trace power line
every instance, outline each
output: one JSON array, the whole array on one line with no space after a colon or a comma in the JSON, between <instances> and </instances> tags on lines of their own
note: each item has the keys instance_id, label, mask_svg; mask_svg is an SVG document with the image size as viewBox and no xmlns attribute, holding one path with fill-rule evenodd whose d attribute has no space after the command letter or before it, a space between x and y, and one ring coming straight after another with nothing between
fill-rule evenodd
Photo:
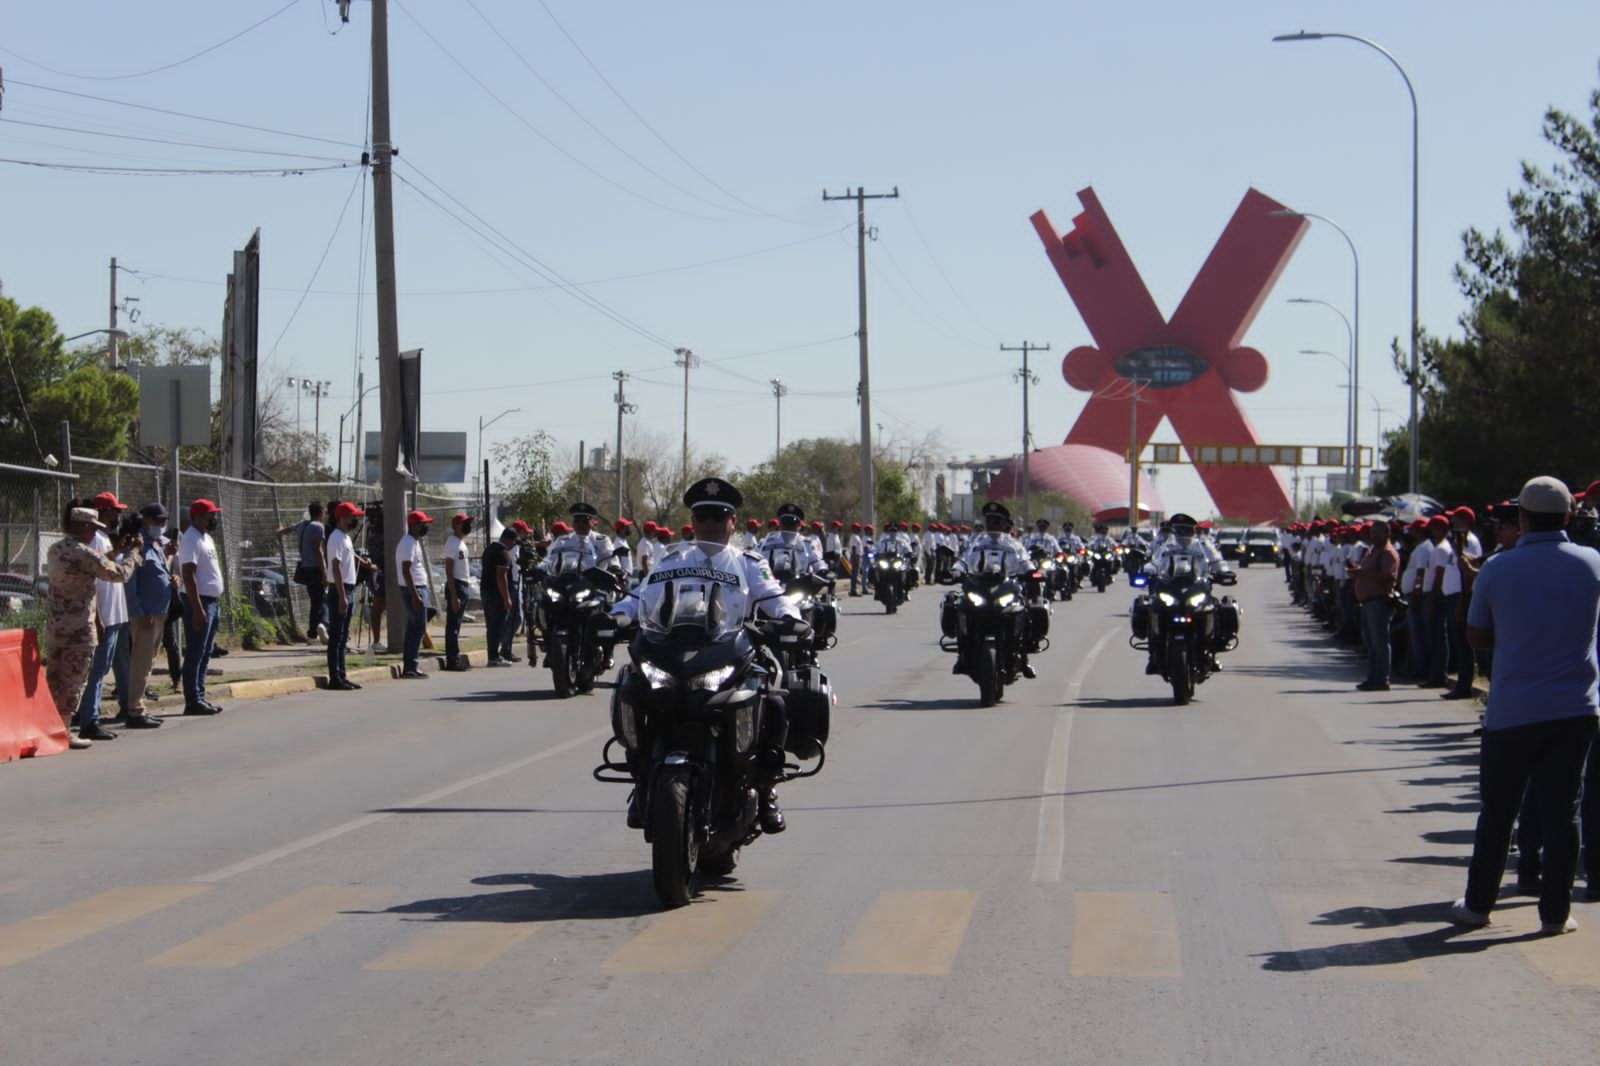
<instances>
[{"instance_id":1,"label":"power line","mask_svg":"<svg viewBox=\"0 0 1600 1066\"><path fill-rule=\"evenodd\" d=\"M354 197L357 188L363 186L366 176L363 172L358 174L339 212L332 232L329 237L304 290L266 356L266 362L270 363L283 339L293 324L305 302L309 289L315 282L341 229L349 207Z\"/></svg>"},{"instance_id":2,"label":"power line","mask_svg":"<svg viewBox=\"0 0 1600 1066\"><path fill-rule=\"evenodd\" d=\"M232 120L207 116L160 107L136 103L62 88L43 85L13 78L6 83L10 86L18 86L122 107L281 136L329 144L349 148L362 149L363 145L320 136L276 129Z\"/></svg>"},{"instance_id":3,"label":"power line","mask_svg":"<svg viewBox=\"0 0 1600 1066\"><path fill-rule=\"evenodd\" d=\"M647 173L681 193L715 210L727 210L726 206L705 198L652 167L610 136L574 104L548 80L483 12L473 0L464 0L495 37L499 39L529 73L587 127L619 153Z\"/></svg>"},{"instance_id":4,"label":"power line","mask_svg":"<svg viewBox=\"0 0 1600 1066\"><path fill-rule=\"evenodd\" d=\"M157 176L216 175L258 176L263 175L292 176L346 169L362 165L358 163L349 163L307 167L231 168L130 167L86 164L80 165L46 161L9 158L0 158L0 163L45 169L110 175L115 174Z\"/></svg>"},{"instance_id":5,"label":"power line","mask_svg":"<svg viewBox=\"0 0 1600 1066\"><path fill-rule=\"evenodd\" d=\"M750 203L717 182L692 162L669 141L643 116L608 78L556 16L544 0L539 0L540 6L558 30L610 92L649 133L686 167L728 198L748 209L763 215L783 221L790 221Z\"/></svg>"},{"instance_id":6,"label":"power line","mask_svg":"<svg viewBox=\"0 0 1600 1066\"><path fill-rule=\"evenodd\" d=\"M903 205L904 213L914 232L927 254L930 261L951 292L967 311L974 323L998 341L1000 335L984 321L972 307L961 290L956 287L923 232L908 202Z\"/></svg>"},{"instance_id":7,"label":"power line","mask_svg":"<svg viewBox=\"0 0 1600 1066\"><path fill-rule=\"evenodd\" d=\"M646 195L611 177L585 161L543 132L503 98L494 92L473 70L459 59L399 0L394 0L395 6L404 13L432 44L474 84L531 133L550 148L589 174L624 193L659 209L706 221L726 221L725 219L702 215L680 209Z\"/></svg>"},{"instance_id":8,"label":"power line","mask_svg":"<svg viewBox=\"0 0 1600 1066\"><path fill-rule=\"evenodd\" d=\"M23 62L56 75L91 81L117 81L143 77L173 69L198 59L219 49L273 20L298 4L301 0L290 0L285 5L233 34L199 51L172 62L146 70L116 75L102 75L82 74L58 69L28 58L8 48L0 47L0 52L4 52Z\"/></svg>"},{"instance_id":9,"label":"power line","mask_svg":"<svg viewBox=\"0 0 1600 1066\"><path fill-rule=\"evenodd\" d=\"M342 158L292 152L219 145L102 131L10 118L0 119L0 124L21 126L116 139L199 149L312 160L323 162L343 162Z\"/></svg>"}]
</instances>

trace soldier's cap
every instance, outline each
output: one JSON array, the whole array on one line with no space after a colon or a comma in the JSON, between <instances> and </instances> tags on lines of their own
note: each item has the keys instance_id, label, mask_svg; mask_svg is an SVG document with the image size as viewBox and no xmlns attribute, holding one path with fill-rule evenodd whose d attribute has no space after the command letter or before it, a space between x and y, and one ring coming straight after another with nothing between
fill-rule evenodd
<instances>
[{"instance_id":1,"label":"soldier's cap","mask_svg":"<svg viewBox=\"0 0 1600 1066\"><path fill-rule=\"evenodd\" d=\"M624 517L619 517L613 523L613 528L620 530L624 530L631 529L634 524L631 519Z\"/></svg>"},{"instance_id":2,"label":"soldier's cap","mask_svg":"<svg viewBox=\"0 0 1600 1066\"><path fill-rule=\"evenodd\" d=\"M221 508L213 501L206 498L198 498L191 503L190 508L191 517L207 514L221 513Z\"/></svg>"},{"instance_id":3,"label":"soldier's cap","mask_svg":"<svg viewBox=\"0 0 1600 1066\"><path fill-rule=\"evenodd\" d=\"M804 518L804 511L799 505L792 503L783 503L777 508L776 513L780 519L787 518L791 518L799 520Z\"/></svg>"},{"instance_id":4,"label":"soldier's cap","mask_svg":"<svg viewBox=\"0 0 1600 1066\"><path fill-rule=\"evenodd\" d=\"M1572 509L1572 494L1564 483L1554 477L1540 476L1529 480L1521 490L1518 501L1521 510L1531 513L1548 514L1566 514Z\"/></svg>"},{"instance_id":5,"label":"soldier's cap","mask_svg":"<svg viewBox=\"0 0 1600 1066\"><path fill-rule=\"evenodd\" d=\"M349 517L365 517L365 511L357 504L351 501L341 501L334 507L334 517L336 521Z\"/></svg>"},{"instance_id":6,"label":"soldier's cap","mask_svg":"<svg viewBox=\"0 0 1600 1066\"><path fill-rule=\"evenodd\" d=\"M433 521L432 517L421 509L409 511L406 518L408 525L417 524L430 525Z\"/></svg>"},{"instance_id":7,"label":"soldier's cap","mask_svg":"<svg viewBox=\"0 0 1600 1066\"><path fill-rule=\"evenodd\" d=\"M512 522L510 528L517 533L521 535L528 535L532 533L532 528L526 521L519 518ZM559 522L555 525L565 527L567 523Z\"/></svg>"},{"instance_id":8,"label":"soldier's cap","mask_svg":"<svg viewBox=\"0 0 1600 1066\"><path fill-rule=\"evenodd\" d=\"M696 482L687 489L683 498L685 504L691 511L704 508L733 512L743 505L742 495L736 487L729 482L719 477L707 477Z\"/></svg>"},{"instance_id":9,"label":"soldier's cap","mask_svg":"<svg viewBox=\"0 0 1600 1066\"><path fill-rule=\"evenodd\" d=\"M91 502L97 510L109 510L122 511L127 509L126 505L121 502L113 492L107 491L98 494L92 498Z\"/></svg>"},{"instance_id":10,"label":"soldier's cap","mask_svg":"<svg viewBox=\"0 0 1600 1066\"><path fill-rule=\"evenodd\" d=\"M141 508L139 513L141 517L164 522L168 519L168 513L163 505L158 502L148 504Z\"/></svg>"},{"instance_id":11,"label":"soldier's cap","mask_svg":"<svg viewBox=\"0 0 1600 1066\"><path fill-rule=\"evenodd\" d=\"M108 530L107 526L99 521L98 512L92 508L82 507L75 507L70 510L69 519L70 524L85 524L103 531Z\"/></svg>"},{"instance_id":12,"label":"soldier's cap","mask_svg":"<svg viewBox=\"0 0 1600 1066\"><path fill-rule=\"evenodd\" d=\"M568 512L571 517L585 516L591 518L598 517L599 513L597 509L592 505L585 502L579 501L571 504Z\"/></svg>"},{"instance_id":13,"label":"soldier's cap","mask_svg":"<svg viewBox=\"0 0 1600 1066\"><path fill-rule=\"evenodd\" d=\"M982 515L986 518L993 517L999 517L1008 520L1011 518L1009 510L1002 504L997 501L990 501L985 503L981 510Z\"/></svg>"}]
</instances>

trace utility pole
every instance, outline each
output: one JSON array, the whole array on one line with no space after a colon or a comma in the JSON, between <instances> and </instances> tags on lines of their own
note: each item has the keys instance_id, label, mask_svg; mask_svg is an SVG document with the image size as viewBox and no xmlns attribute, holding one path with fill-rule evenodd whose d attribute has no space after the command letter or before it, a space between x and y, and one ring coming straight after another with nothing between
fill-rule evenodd
<instances>
[{"instance_id":1,"label":"utility pole","mask_svg":"<svg viewBox=\"0 0 1600 1066\"><path fill-rule=\"evenodd\" d=\"M399 469L402 420L402 392L400 374L392 169L393 144L390 123L390 92L388 41L388 0L372 0L371 59L371 113L375 287L377 320L382 446L380 478L387 552L406 533L406 483ZM400 594L387 597L387 621L391 644L404 633L408 606ZM391 582L391 591L400 589L398 582ZM393 568L385 561L381 564L387 571Z\"/></svg>"},{"instance_id":2,"label":"utility pole","mask_svg":"<svg viewBox=\"0 0 1600 1066\"><path fill-rule=\"evenodd\" d=\"M871 199L899 199L898 186L887 194L868 194L859 185L855 191L836 196L823 191L823 202L854 200L857 208L858 250L858 311L859 371L858 402L860 410L861 484L862 506L865 522L876 524L874 474L872 448L872 422L870 401L869 347L867 321L866 255L865 246L869 235L865 213L865 201Z\"/></svg>"},{"instance_id":3,"label":"utility pole","mask_svg":"<svg viewBox=\"0 0 1600 1066\"><path fill-rule=\"evenodd\" d=\"M614 399L617 409L616 454L616 503L613 519L622 516L623 508L625 467L624 462L623 433L623 415L637 411L637 406L625 400L625 383L629 376L625 371L618 370L611 375L617 383L617 389Z\"/></svg>"},{"instance_id":4,"label":"utility pole","mask_svg":"<svg viewBox=\"0 0 1600 1066\"><path fill-rule=\"evenodd\" d=\"M111 256L110 261L110 281L108 351L110 369L115 372L118 362L118 339L117 330L118 312L117 289L117 273L118 269L116 256Z\"/></svg>"},{"instance_id":5,"label":"utility pole","mask_svg":"<svg viewBox=\"0 0 1600 1066\"><path fill-rule=\"evenodd\" d=\"M688 427L689 401L689 384L690 370L701 362L689 348L678 348L674 350L677 357L674 365L683 367L684 373L682 453L682 480L685 490L689 482L689 431Z\"/></svg>"},{"instance_id":6,"label":"utility pole","mask_svg":"<svg viewBox=\"0 0 1600 1066\"><path fill-rule=\"evenodd\" d=\"M782 399L789 391L788 387L782 383L780 379L773 378L770 382L775 400L776 411L775 426L775 445L774 462L776 463L781 454L781 411Z\"/></svg>"},{"instance_id":7,"label":"utility pole","mask_svg":"<svg viewBox=\"0 0 1600 1066\"><path fill-rule=\"evenodd\" d=\"M1050 344L1037 345L1025 340L1020 346L1008 346L1002 343L999 348L1003 352L1022 352L1023 365L1012 377L1022 383L1023 420L1021 476L1023 483L1023 526L1028 525L1032 521L1031 502L1031 482L1029 454L1031 450L1031 438L1029 408L1029 386L1038 383L1038 378L1031 373L1029 362L1030 353L1036 351L1050 351Z\"/></svg>"},{"instance_id":8,"label":"utility pole","mask_svg":"<svg viewBox=\"0 0 1600 1066\"><path fill-rule=\"evenodd\" d=\"M1137 407L1142 393L1150 382L1142 379L1130 379L1131 388L1129 393L1130 407L1130 432L1128 458L1130 473L1128 523L1130 528L1136 528L1139 520L1139 453L1141 449L1138 434Z\"/></svg>"}]
</instances>

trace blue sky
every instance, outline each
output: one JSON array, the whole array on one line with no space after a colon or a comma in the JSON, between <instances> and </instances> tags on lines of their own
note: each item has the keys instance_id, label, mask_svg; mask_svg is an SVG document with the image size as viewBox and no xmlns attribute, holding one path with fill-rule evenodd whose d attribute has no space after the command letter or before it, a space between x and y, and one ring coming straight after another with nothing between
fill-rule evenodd
<instances>
[{"instance_id":1,"label":"blue sky","mask_svg":"<svg viewBox=\"0 0 1600 1066\"><path fill-rule=\"evenodd\" d=\"M693 436L742 467L770 454L773 402L760 381L785 380L784 435L855 434L855 277L851 209L819 200L822 189L899 187L904 200L873 207L870 285L876 419L901 440L938 429L951 456L1015 451L1021 402L998 343L1051 342L1034 395L1034 440L1059 443L1084 400L1059 378L1059 355L1090 340L1027 222L1041 206L1065 228L1084 185L1095 187L1161 308L1170 313L1247 187L1341 222L1363 258L1363 379L1396 422L1406 402L1386 349L1408 326L1409 112L1400 79L1378 55L1351 43L1269 44L1271 35L1303 28L1368 34L1392 49L1416 82L1422 117L1422 320L1428 330L1451 331L1462 305L1451 276L1465 226L1498 227L1521 160L1548 161L1538 128L1547 105L1582 111L1596 77L1600 8L1587 1L1104 5L815 0L807 5L545 1L591 59L673 150L630 115L534 0L406 0L392 9L394 128L405 178L449 206L427 175L511 240L645 333L622 327L486 245L404 183L397 190L401 342L425 349L425 428L461 430L514 405L489 440L544 427L568 448L612 435L611 370L631 369L638 427L676 441L680 412L671 345L730 362L695 372ZM137 177L43 171L0 165L0 278L8 296L49 307L71 333L104 325L109 255L142 273L122 278L148 321L216 332L230 251L262 227L264 384L294 374L333 380L332 409L350 404L357 348L375 371L369 247L358 305L361 193L356 169L283 177ZM186 57L283 6L286 1L99 3L7 4L0 44L6 83L0 157L131 166L277 166L262 150L352 159L356 149L122 108L16 84L21 81L354 143L363 141L370 4L359 2L340 33L332 3L305 0L227 46L164 73L104 81ZM1342 369L1299 348L1344 349L1343 328L1330 312L1285 303L1295 295L1350 304L1349 255L1334 232L1311 231L1245 341L1269 355L1270 382L1242 402L1266 441L1342 443ZM1171 468L1161 478L1168 507L1209 509L1196 477ZM228 147L221 152L24 126L21 121ZM1363 440L1372 441L1372 399L1362 398ZM326 248L313 291L293 313Z\"/></svg>"}]
</instances>

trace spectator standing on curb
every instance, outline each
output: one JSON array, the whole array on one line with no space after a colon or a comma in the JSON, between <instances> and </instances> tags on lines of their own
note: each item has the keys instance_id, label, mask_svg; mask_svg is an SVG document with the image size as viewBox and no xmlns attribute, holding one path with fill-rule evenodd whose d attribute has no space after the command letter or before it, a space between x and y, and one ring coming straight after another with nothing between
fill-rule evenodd
<instances>
[{"instance_id":1,"label":"spectator standing on curb","mask_svg":"<svg viewBox=\"0 0 1600 1066\"><path fill-rule=\"evenodd\" d=\"M325 596L325 575L327 571L327 562L325 553L327 532L323 522L324 509L322 503L314 501L308 505L306 518L292 526L278 530L279 537L292 533L296 536L298 547L298 562L293 576L295 583L303 585L307 590L309 605L307 629L307 644L328 639L328 618Z\"/></svg>"},{"instance_id":2,"label":"spectator standing on curb","mask_svg":"<svg viewBox=\"0 0 1600 1066\"><path fill-rule=\"evenodd\" d=\"M1444 595L1444 577L1446 572L1456 569L1453 549L1448 537L1450 520L1443 515L1434 515L1428 519L1426 529L1427 542L1419 547L1419 552L1426 551L1425 561L1420 575L1426 646L1427 671L1419 686L1426 688L1446 688L1449 683L1447 675L1450 653L1447 610Z\"/></svg>"},{"instance_id":3,"label":"spectator standing on curb","mask_svg":"<svg viewBox=\"0 0 1600 1066\"><path fill-rule=\"evenodd\" d=\"M1477 649L1495 648L1494 682L1490 690L1480 754L1480 805L1465 896L1451 906L1452 921L1474 927L1486 926L1500 890L1514 820L1526 789L1543 838L1544 856L1539 905L1542 932L1553 935L1577 929L1569 909L1578 848L1576 810L1585 761L1596 732L1600 703L1600 663L1595 650L1600 624L1600 554L1569 542L1565 532L1573 500L1568 488L1556 478L1536 477L1524 486L1519 497L1521 537L1515 549L1488 560L1479 572L1468 620L1468 638Z\"/></svg>"},{"instance_id":4,"label":"spectator standing on curb","mask_svg":"<svg viewBox=\"0 0 1600 1066\"><path fill-rule=\"evenodd\" d=\"M1356 687L1363 691L1388 691L1390 687L1391 655L1390 628L1392 609L1390 598L1394 590L1399 572L1398 554L1390 543L1390 529L1386 522L1371 523L1368 533L1370 548L1357 563L1350 564L1349 573L1360 616L1361 630L1368 656L1368 672L1366 680Z\"/></svg>"},{"instance_id":5,"label":"spectator standing on curb","mask_svg":"<svg viewBox=\"0 0 1600 1066\"><path fill-rule=\"evenodd\" d=\"M164 535L167 513L160 503L151 503L141 509L141 542L134 552L139 564L127 586L128 628L131 644L131 660L127 702L117 720L127 728L152 728L161 726L161 720L149 715L145 706L146 687L156 652L161 642L173 596L172 577L168 562L166 539Z\"/></svg>"},{"instance_id":6,"label":"spectator standing on curb","mask_svg":"<svg viewBox=\"0 0 1600 1066\"><path fill-rule=\"evenodd\" d=\"M395 588L397 593L405 597L407 620L403 641L402 679L425 679L428 675L419 670L418 660L427 617L427 579L421 542L433 520L422 510L413 510L407 514L407 532L397 542L394 562Z\"/></svg>"},{"instance_id":7,"label":"spectator standing on curb","mask_svg":"<svg viewBox=\"0 0 1600 1066\"><path fill-rule=\"evenodd\" d=\"M482 558L480 582L488 644L488 666L493 667L506 667L512 665L502 654L504 642L503 631L512 615L514 601L511 574L513 563L512 551L516 538L516 531L508 526L503 528L499 538L488 545Z\"/></svg>"},{"instance_id":8,"label":"spectator standing on curb","mask_svg":"<svg viewBox=\"0 0 1600 1066\"><path fill-rule=\"evenodd\" d=\"M46 665L46 681L63 726L69 729L69 744L74 750L92 747L92 739L71 732L96 651L95 606L96 580L126 581L133 573L137 561L131 557L114 561L90 545L96 533L105 531L93 509L75 506L68 509L65 523L67 535L49 548L47 570L49 585L47 631L49 658Z\"/></svg>"},{"instance_id":9,"label":"spectator standing on curb","mask_svg":"<svg viewBox=\"0 0 1600 1066\"><path fill-rule=\"evenodd\" d=\"M200 497L191 504L189 527L180 540L178 556L185 602L185 643L182 668L185 715L202 716L219 714L223 709L206 698L206 675L218 622L218 604L224 590L224 582L212 533L218 526L220 510L216 502Z\"/></svg>"},{"instance_id":10,"label":"spectator standing on curb","mask_svg":"<svg viewBox=\"0 0 1600 1066\"><path fill-rule=\"evenodd\" d=\"M95 628L97 640L89 674L76 715L78 737L90 740L115 740L116 736L101 725L101 711L104 680L118 662L119 645L126 639L128 616L125 581L97 579L95 585ZM126 508L112 492L102 492L91 501L98 515L99 526L91 541L91 547L109 558L113 553L112 532L118 532L119 516ZM120 670L116 677L119 698L126 702L128 689L127 670Z\"/></svg>"},{"instance_id":11,"label":"spectator standing on curb","mask_svg":"<svg viewBox=\"0 0 1600 1066\"><path fill-rule=\"evenodd\" d=\"M470 573L466 541L472 526L472 517L464 512L457 512L451 519L451 535L446 539L443 549L443 563L445 575L446 612L445 635L445 668L449 670L466 669L466 664L460 655L460 631L468 600L468 581Z\"/></svg>"},{"instance_id":12,"label":"spectator standing on curb","mask_svg":"<svg viewBox=\"0 0 1600 1066\"><path fill-rule=\"evenodd\" d=\"M329 622L327 649L328 689L338 691L356 690L363 687L347 677L346 661L354 594L358 579L358 566L351 535L364 512L357 504L346 501L334 505L330 516L333 527L324 544Z\"/></svg>"},{"instance_id":13,"label":"spectator standing on curb","mask_svg":"<svg viewBox=\"0 0 1600 1066\"><path fill-rule=\"evenodd\" d=\"M1453 557L1452 564L1445 571L1443 589L1451 649L1456 660L1457 677L1452 687L1440 695L1445 700L1473 699L1476 666L1474 650L1467 645L1466 628L1470 597L1478 566L1483 556L1481 544L1472 529L1476 522L1476 514L1470 507L1462 506L1448 513L1451 527L1450 535Z\"/></svg>"}]
</instances>

